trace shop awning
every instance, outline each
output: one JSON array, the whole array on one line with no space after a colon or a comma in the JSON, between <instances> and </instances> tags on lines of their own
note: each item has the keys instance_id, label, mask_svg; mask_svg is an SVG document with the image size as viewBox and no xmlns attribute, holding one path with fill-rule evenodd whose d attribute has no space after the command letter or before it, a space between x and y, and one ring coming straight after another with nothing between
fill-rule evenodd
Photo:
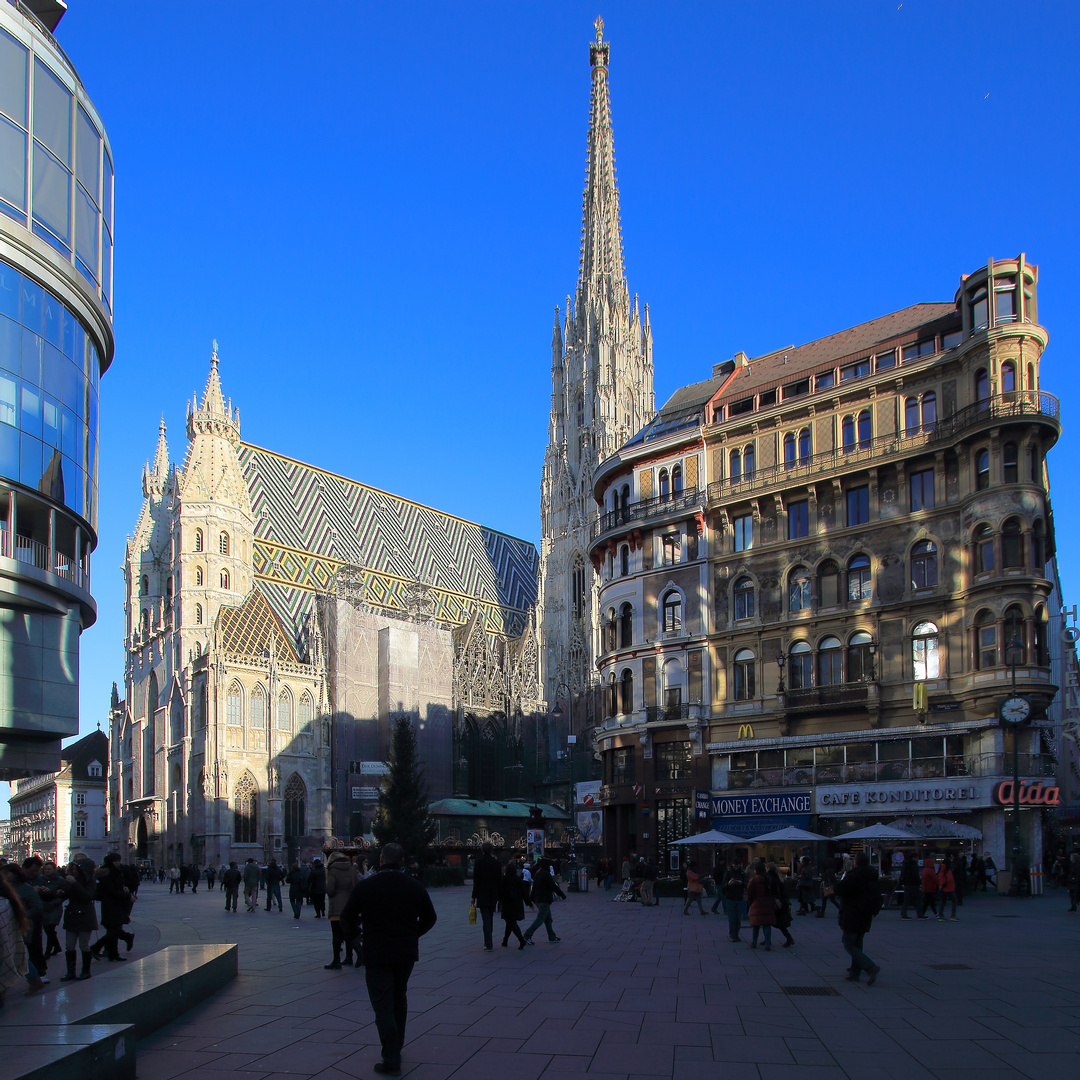
<instances>
[{"instance_id":1,"label":"shop awning","mask_svg":"<svg viewBox=\"0 0 1080 1080\"><path fill-rule=\"evenodd\" d=\"M671 846L700 844L707 845L736 844L745 844L749 841L744 838L714 829L693 836L674 841Z\"/></svg>"},{"instance_id":2,"label":"shop awning","mask_svg":"<svg viewBox=\"0 0 1080 1080\"><path fill-rule=\"evenodd\" d=\"M830 838L796 827L788 827L770 832L751 838L749 842L754 844L762 842L805 842L822 841Z\"/></svg>"},{"instance_id":3,"label":"shop awning","mask_svg":"<svg viewBox=\"0 0 1080 1080\"><path fill-rule=\"evenodd\" d=\"M918 838L915 833L879 822L878 823L853 831L838 835L831 839L835 840L909 840Z\"/></svg>"},{"instance_id":4,"label":"shop awning","mask_svg":"<svg viewBox=\"0 0 1080 1080\"><path fill-rule=\"evenodd\" d=\"M980 829L947 820L941 819L920 823L915 823L908 819L898 819L890 823L891 826L906 829L918 837L930 839L950 839L975 840L983 838Z\"/></svg>"}]
</instances>

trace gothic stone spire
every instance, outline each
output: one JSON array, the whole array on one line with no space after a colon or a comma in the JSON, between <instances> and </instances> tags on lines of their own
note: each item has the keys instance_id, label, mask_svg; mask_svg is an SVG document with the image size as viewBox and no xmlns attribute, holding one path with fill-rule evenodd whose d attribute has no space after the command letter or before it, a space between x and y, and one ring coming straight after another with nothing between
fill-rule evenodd
<instances>
[{"instance_id":1,"label":"gothic stone spire","mask_svg":"<svg viewBox=\"0 0 1080 1080\"><path fill-rule=\"evenodd\" d=\"M197 433L205 432L224 436L236 446L240 441L240 417L238 409L234 410L230 401L226 404L221 385L219 370L218 344L214 339L210 371L200 406L197 393L189 404L187 418L187 430L189 439L193 439Z\"/></svg>"}]
</instances>

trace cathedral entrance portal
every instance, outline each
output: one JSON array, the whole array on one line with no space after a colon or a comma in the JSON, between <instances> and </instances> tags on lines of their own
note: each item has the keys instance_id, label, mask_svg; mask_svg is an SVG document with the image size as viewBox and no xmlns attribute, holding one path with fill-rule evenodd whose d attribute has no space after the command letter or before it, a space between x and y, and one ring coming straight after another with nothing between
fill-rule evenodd
<instances>
[{"instance_id":1,"label":"cathedral entrance portal","mask_svg":"<svg viewBox=\"0 0 1080 1080\"><path fill-rule=\"evenodd\" d=\"M148 859L148 836L145 816L140 814L136 827L136 855L138 859Z\"/></svg>"}]
</instances>

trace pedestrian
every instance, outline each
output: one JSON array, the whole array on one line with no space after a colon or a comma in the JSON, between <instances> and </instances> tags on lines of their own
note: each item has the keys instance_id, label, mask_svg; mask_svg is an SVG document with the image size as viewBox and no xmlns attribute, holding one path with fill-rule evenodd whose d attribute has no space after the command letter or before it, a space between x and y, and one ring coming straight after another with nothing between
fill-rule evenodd
<instances>
[{"instance_id":1,"label":"pedestrian","mask_svg":"<svg viewBox=\"0 0 1080 1080\"><path fill-rule=\"evenodd\" d=\"M486 840L482 845L482 852L475 862L473 876L472 901L480 911L483 931L483 950L490 952L493 947L493 922L495 911L499 902L501 873L498 860L494 854L493 844Z\"/></svg>"},{"instance_id":2,"label":"pedestrian","mask_svg":"<svg viewBox=\"0 0 1080 1080\"><path fill-rule=\"evenodd\" d=\"M561 940L554 932L551 914L551 905L556 894L565 901L566 895L555 879L551 863L545 859L540 859L536 865L532 878L532 900L536 907L537 913L535 920L523 934L524 940L529 945L534 945L532 934L542 925L546 928L549 942L556 943Z\"/></svg>"},{"instance_id":3,"label":"pedestrian","mask_svg":"<svg viewBox=\"0 0 1080 1080\"><path fill-rule=\"evenodd\" d=\"M127 958L119 956L118 941L125 940L126 951L130 952L134 941L134 934L124 931L123 927L129 921L132 904L130 892L124 883L119 853L111 852L105 856L102 866L95 871L96 892L101 908L101 924L106 932L94 944L90 950L95 959L100 960L103 951L109 961L122 961Z\"/></svg>"},{"instance_id":4,"label":"pedestrian","mask_svg":"<svg viewBox=\"0 0 1080 1080\"><path fill-rule=\"evenodd\" d=\"M696 902L700 913L704 917L706 913L703 908L702 899L704 888L696 861L690 861L686 871L686 899L684 903L683 915L690 915L689 909L692 902Z\"/></svg>"},{"instance_id":5,"label":"pedestrian","mask_svg":"<svg viewBox=\"0 0 1080 1080\"><path fill-rule=\"evenodd\" d=\"M205 872L205 876L208 890L213 891L215 887L216 873L215 868L211 865L207 865Z\"/></svg>"},{"instance_id":6,"label":"pedestrian","mask_svg":"<svg viewBox=\"0 0 1080 1080\"><path fill-rule=\"evenodd\" d=\"M519 941L519 952L527 946L518 923L524 918L526 902L532 910L528 887L522 876L520 866L516 859L511 858L508 862L500 878L499 897L499 910L505 925L502 947L507 947L511 934Z\"/></svg>"},{"instance_id":7,"label":"pedestrian","mask_svg":"<svg viewBox=\"0 0 1080 1080\"><path fill-rule=\"evenodd\" d=\"M841 899L841 909L839 917L843 947L851 958L851 966L846 979L858 983L861 971L865 970L868 974L867 985L873 985L881 969L863 952L864 936L871 928L873 919L881 908L882 900L877 870L869 865L869 858L866 852L861 851L856 854L854 867L837 882L836 890Z\"/></svg>"},{"instance_id":8,"label":"pedestrian","mask_svg":"<svg viewBox=\"0 0 1080 1080\"><path fill-rule=\"evenodd\" d=\"M771 863L767 865L767 877L773 897L776 902L776 926L785 937L784 949L790 947L795 943L789 930L792 920L791 905L783 882L780 877L776 864Z\"/></svg>"},{"instance_id":9,"label":"pedestrian","mask_svg":"<svg viewBox=\"0 0 1080 1080\"><path fill-rule=\"evenodd\" d=\"M308 879L309 896L314 910L314 917L318 919L323 918L325 914L326 884L326 870L321 858L315 857L312 861Z\"/></svg>"},{"instance_id":10,"label":"pedestrian","mask_svg":"<svg viewBox=\"0 0 1080 1080\"><path fill-rule=\"evenodd\" d=\"M777 905L768 881L766 864L760 859L754 863L754 873L747 886L746 897L749 907L749 920L752 930L751 950L757 948L759 931L762 932L764 951L771 951L771 937L772 927L776 924Z\"/></svg>"},{"instance_id":11,"label":"pedestrian","mask_svg":"<svg viewBox=\"0 0 1080 1080\"><path fill-rule=\"evenodd\" d=\"M253 857L248 857L242 875L244 887L244 899L248 911L252 912L258 907L258 897L261 872Z\"/></svg>"},{"instance_id":12,"label":"pedestrian","mask_svg":"<svg viewBox=\"0 0 1080 1080\"><path fill-rule=\"evenodd\" d=\"M967 891L969 867L966 855L962 854L954 861L953 865L956 887L956 901L958 905L962 906L964 893Z\"/></svg>"},{"instance_id":13,"label":"pedestrian","mask_svg":"<svg viewBox=\"0 0 1080 1080\"><path fill-rule=\"evenodd\" d=\"M344 935L341 923L341 914L357 882L357 870L353 863L354 849L330 849L324 845L324 852L328 852L326 868L326 890L328 901L328 912L331 928L334 957L331 963L323 967L327 970L340 970L342 966L341 953L343 944L345 949L345 966L353 966L353 938Z\"/></svg>"},{"instance_id":14,"label":"pedestrian","mask_svg":"<svg viewBox=\"0 0 1080 1080\"><path fill-rule=\"evenodd\" d=\"M44 954L46 960L64 951L59 942L57 930L63 911L63 897L60 891L64 883L63 877L58 871L55 863L48 861L44 863L39 883L43 890L39 892L43 905L43 928L45 935L45 945Z\"/></svg>"},{"instance_id":15,"label":"pedestrian","mask_svg":"<svg viewBox=\"0 0 1080 1080\"><path fill-rule=\"evenodd\" d=\"M986 865L981 855L976 850L970 864L970 870L973 880L973 884L972 891L981 891L987 892L987 884Z\"/></svg>"},{"instance_id":16,"label":"pedestrian","mask_svg":"<svg viewBox=\"0 0 1080 1080\"><path fill-rule=\"evenodd\" d=\"M275 898L280 913L283 909L281 893L281 882L285 876L283 868L279 866L276 859L272 857L264 873L266 884L266 909L268 913L272 908Z\"/></svg>"},{"instance_id":17,"label":"pedestrian","mask_svg":"<svg viewBox=\"0 0 1080 1080\"><path fill-rule=\"evenodd\" d=\"M936 898L939 886L937 873L933 856L927 856L924 861L920 877L921 902L918 915L919 919L927 919L926 911L929 907L937 916Z\"/></svg>"},{"instance_id":18,"label":"pedestrian","mask_svg":"<svg viewBox=\"0 0 1080 1080\"><path fill-rule=\"evenodd\" d=\"M80 858L69 865L65 876L64 895L67 901L62 922L65 933L65 945L66 973L60 981L83 980L91 978L91 966L90 937L99 927L94 904L94 864L88 860ZM76 976L77 950L81 955L81 972Z\"/></svg>"},{"instance_id":19,"label":"pedestrian","mask_svg":"<svg viewBox=\"0 0 1080 1080\"><path fill-rule=\"evenodd\" d=\"M835 892L837 877L836 861L832 859L827 859L823 862L821 879L822 889L822 903L816 917L824 919L826 909L830 901L840 911L840 904Z\"/></svg>"},{"instance_id":20,"label":"pedestrian","mask_svg":"<svg viewBox=\"0 0 1080 1080\"><path fill-rule=\"evenodd\" d=\"M230 861L228 869L221 875L221 885L225 895L225 910L235 913L237 909L237 903L240 886L243 881L243 876L235 861Z\"/></svg>"},{"instance_id":21,"label":"pedestrian","mask_svg":"<svg viewBox=\"0 0 1080 1080\"><path fill-rule=\"evenodd\" d=\"M659 868L653 859L649 858L644 861L640 903L644 906L659 906L659 900L654 896L655 883L659 875Z\"/></svg>"},{"instance_id":22,"label":"pedestrian","mask_svg":"<svg viewBox=\"0 0 1080 1080\"><path fill-rule=\"evenodd\" d=\"M985 852L983 856L983 892L987 891L987 881L996 891L997 885L997 869L996 864L992 856L989 852Z\"/></svg>"},{"instance_id":23,"label":"pedestrian","mask_svg":"<svg viewBox=\"0 0 1080 1080\"><path fill-rule=\"evenodd\" d=\"M418 880L402 872L404 852L400 844L388 843L382 849L378 874L356 883L340 915L351 939L356 928L362 932L366 983L381 1043L382 1059L372 1067L380 1074L399 1076L407 1019L407 986L412 970L419 957L418 940L436 924L437 916L428 893Z\"/></svg>"},{"instance_id":24,"label":"pedestrian","mask_svg":"<svg viewBox=\"0 0 1080 1080\"><path fill-rule=\"evenodd\" d=\"M0 1008L4 1007L7 990L24 979L29 971L24 934L29 930L29 920L14 889L4 875L0 873Z\"/></svg>"},{"instance_id":25,"label":"pedestrian","mask_svg":"<svg viewBox=\"0 0 1080 1080\"><path fill-rule=\"evenodd\" d=\"M816 890L816 878L813 866L809 858L805 856L799 862L799 873L797 885L799 902L798 915L806 915L815 913L814 895Z\"/></svg>"},{"instance_id":26,"label":"pedestrian","mask_svg":"<svg viewBox=\"0 0 1080 1080\"><path fill-rule=\"evenodd\" d=\"M26 953L26 964L25 977L28 985L27 996L43 989L49 981L44 977L45 965L41 940L43 904L39 894L30 882L27 872L15 862L0 867L0 878L4 879L21 904L25 917L22 938Z\"/></svg>"},{"instance_id":27,"label":"pedestrian","mask_svg":"<svg viewBox=\"0 0 1080 1080\"><path fill-rule=\"evenodd\" d=\"M920 904L919 899L921 888L921 874L914 855L908 853L905 857L900 874L900 881L903 891L903 904L901 914L901 919L909 919L908 910L913 907L917 916L920 911Z\"/></svg>"},{"instance_id":28,"label":"pedestrian","mask_svg":"<svg viewBox=\"0 0 1080 1080\"><path fill-rule=\"evenodd\" d=\"M741 920L747 882L741 863L733 862L724 874L723 883L718 892L722 897L724 911L728 919L729 942L740 942Z\"/></svg>"},{"instance_id":29,"label":"pedestrian","mask_svg":"<svg viewBox=\"0 0 1080 1080\"><path fill-rule=\"evenodd\" d=\"M620 875L620 882L625 885L625 884L631 877L631 861L629 855L623 858Z\"/></svg>"},{"instance_id":30,"label":"pedestrian","mask_svg":"<svg viewBox=\"0 0 1080 1080\"><path fill-rule=\"evenodd\" d=\"M946 856L938 871L938 881L939 891L938 895L939 909L937 913L938 921L944 921L946 902L951 902L951 921L957 921L957 905L955 876L952 868L950 856Z\"/></svg>"},{"instance_id":31,"label":"pedestrian","mask_svg":"<svg viewBox=\"0 0 1080 1080\"><path fill-rule=\"evenodd\" d=\"M300 920L305 894L305 877L298 862L294 861L285 879L289 886L289 899L295 920Z\"/></svg>"},{"instance_id":32,"label":"pedestrian","mask_svg":"<svg viewBox=\"0 0 1080 1080\"><path fill-rule=\"evenodd\" d=\"M1071 912L1078 910L1078 902L1080 902L1080 853L1073 851L1069 858L1065 881L1070 901L1070 906L1067 910Z\"/></svg>"},{"instance_id":33,"label":"pedestrian","mask_svg":"<svg viewBox=\"0 0 1080 1080\"><path fill-rule=\"evenodd\" d=\"M191 885L191 890L193 895L197 893L198 886L201 877L199 869L193 861L188 870L188 880Z\"/></svg>"}]
</instances>

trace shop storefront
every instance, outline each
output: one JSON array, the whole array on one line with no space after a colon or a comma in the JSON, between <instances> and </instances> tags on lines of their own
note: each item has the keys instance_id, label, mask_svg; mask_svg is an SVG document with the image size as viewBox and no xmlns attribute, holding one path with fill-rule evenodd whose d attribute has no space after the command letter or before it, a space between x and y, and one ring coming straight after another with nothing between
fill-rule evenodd
<instances>
[{"instance_id":1,"label":"shop storefront","mask_svg":"<svg viewBox=\"0 0 1080 1080\"><path fill-rule=\"evenodd\" d=\"M777 862L786 867L803 851L802 846L787 844L749 847L749 843L756 836L786 828L809 829L814 801L813 790L807 789L767 792L724 791L711 793L712 828L748 839L747 849L736 848L731 856L744 863L748 861L750 854Z\"/></svg>"}]
</instances>

